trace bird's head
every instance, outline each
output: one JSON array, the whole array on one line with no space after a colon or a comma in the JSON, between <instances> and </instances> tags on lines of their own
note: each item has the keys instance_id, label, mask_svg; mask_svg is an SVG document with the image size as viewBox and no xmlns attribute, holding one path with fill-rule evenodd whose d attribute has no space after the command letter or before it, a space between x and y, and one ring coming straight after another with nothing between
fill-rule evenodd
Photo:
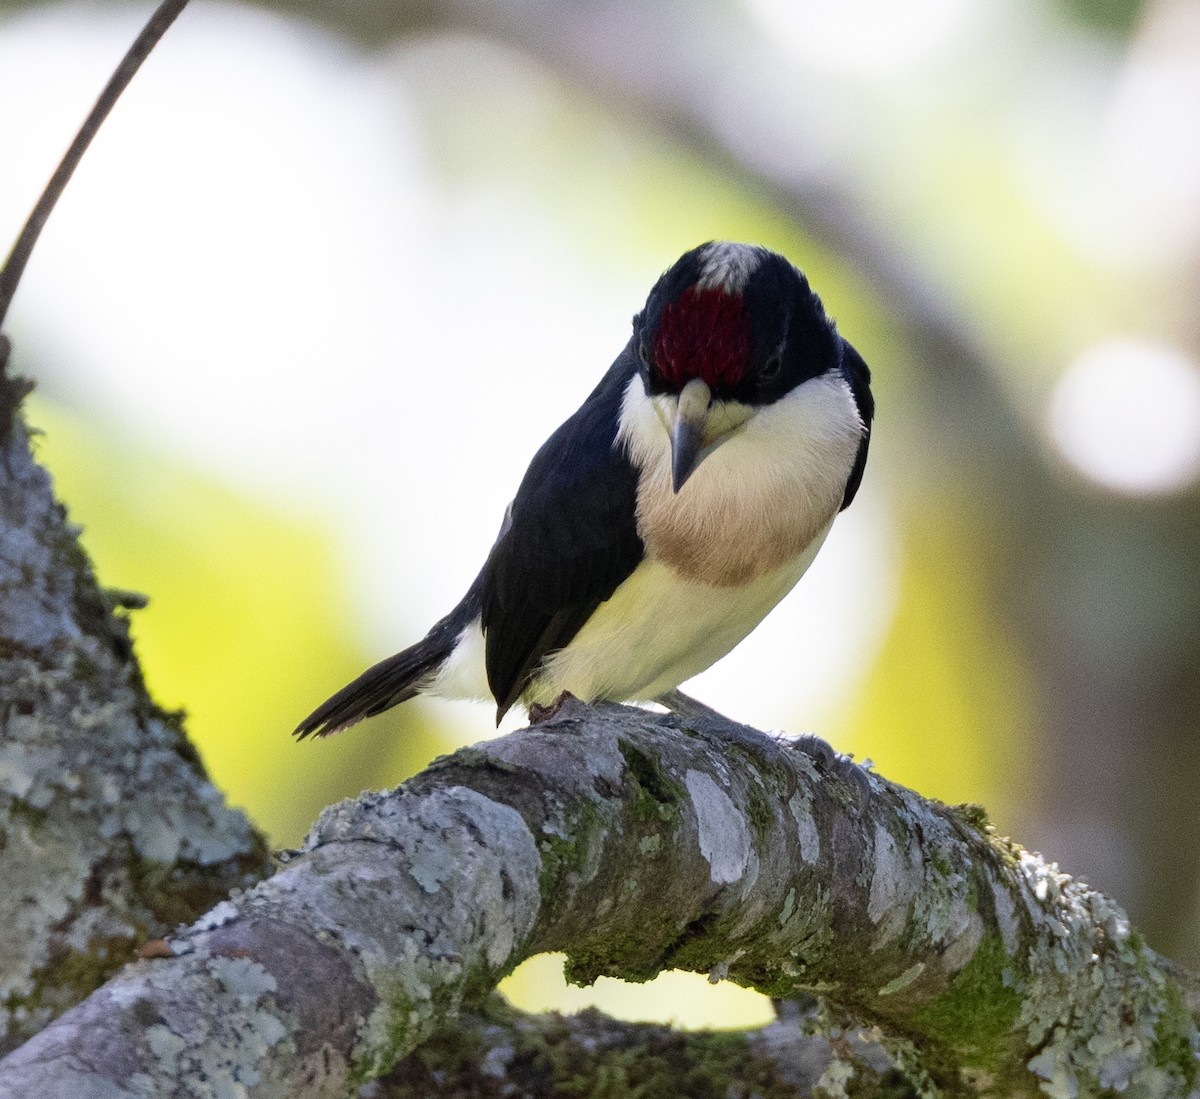
<instances>
[{"instance_id":1,"label":"bird's head","mask_svg":"<svg viewBox=\"0 0 1200 1099\"><path fill-rule=\"evenodd\" d=\"M645 389L671 439L673 489L677 493L704 456L748 422L760 409L781 399L805 381L840 368L842 343L803 274L785 258L762 247L730 242L708 242L684 254L655 284L642 311L634 319L634 344Z\"/></svg>"}]
</instances>

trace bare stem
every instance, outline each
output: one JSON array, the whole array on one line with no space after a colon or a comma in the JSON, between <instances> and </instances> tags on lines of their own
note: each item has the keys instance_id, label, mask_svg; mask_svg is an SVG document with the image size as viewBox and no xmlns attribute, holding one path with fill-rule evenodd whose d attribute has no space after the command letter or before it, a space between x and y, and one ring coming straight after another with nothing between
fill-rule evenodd
<instances>
[{"instance_id":1,"label":"bare stem","mask_svg":"<svg viewBox=\"0 0 1200 1099\"><path fill-rule=\"evenodd\" d=\"M0 273L0 327L2 327L9 307L28 260L43 227L88 147L120 96L149 54L186 5L189 0L163 0L134 42L111 77L41 195L25 223Z\"/></svg>"}]
</instances>

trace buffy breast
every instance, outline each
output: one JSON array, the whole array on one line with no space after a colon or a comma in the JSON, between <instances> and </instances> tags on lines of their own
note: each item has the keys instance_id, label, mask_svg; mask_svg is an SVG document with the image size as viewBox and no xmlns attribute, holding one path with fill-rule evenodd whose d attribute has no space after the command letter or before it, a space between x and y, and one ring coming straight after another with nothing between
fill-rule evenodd
<instances>
[{"instance_id":1,"label":"buffy breast","mask_svg":"<svg viewBox=\"0 0 1200 1099\"><path fill-rule=\"evenodd\" d=\"M811 501L800 507L783 492L774 499L763 493L758 500L748 500L733 493L709 493L702 512L691 511L676 498L670 499L655 486L643 494L638 507L639 530L650 558L662 561L679 576L715 587L742 587L799 556L826 527L836 512L836 502L830 506ZM665 489L671 491L668 477Z\"/></svg>"},{"instance_id":2,"label":"buffy breast","mask_svg":"<svg viewBox=\"0 0 1200 1099\"><path fill-rule=\"evenodd\" d=\"M677 495L671 489L669 444L662 432L663 446L632 447L641 470L637 507L638 527L649 557L664 562L679 576L715 587L743 586L799 557L825 531L839 509L862 433L862 425L849 389L840 378L822 377L803 384L782 400L759 410L745 425L718 443ZM643 444L656 425L647 424Z\"/></svg>"}]
</instances>

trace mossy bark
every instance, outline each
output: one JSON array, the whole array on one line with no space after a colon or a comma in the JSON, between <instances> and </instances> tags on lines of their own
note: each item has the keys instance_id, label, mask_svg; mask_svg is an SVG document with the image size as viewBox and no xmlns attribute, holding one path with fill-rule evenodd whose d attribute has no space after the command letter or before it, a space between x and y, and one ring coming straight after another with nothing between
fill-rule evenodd
<instances>
[{"instance_id":1,"label":"mossy bark","mask_svg":"<svg viewBox=\"0 0 1200 1099\"><path fill-rule=\"evenodd\" d=\"M561 949L576 980L608 974L642 981L671 966L698 970L787 998L819 992L836 1017L878 1028L910 1088L994 1095L1189 1094L1196 1076L1198 1033L1187 986L1131 932L1118 906L992 833L981 814L932 803L835 755L811 737L784 743L724 721L696 722L613 705L590 707L569 701L544 723L444 758L392 793L369 795L329 808L284 870L170 941L174 957L139 963L0 1065L0 1093L55 1095L76 1084L78 1043L106 1051L96 1070L115 1080L151 1080L155 1094L174 1095L186 1067L189 1088L234 1079L247 1095L334 1095L383 1073L485 998L501 977L531 954ZM825 1093L842 1094L855 1074L826 1079Z\"/></svg>"},{"instance_id":2,"label":"mossy bark","mask_svg":"<svg viewBox=\"0 0 1200 1099\"><path fill-rule=\"evenodd\" d=\"M399 1064L372 1089L372 1099L419 1099L435 1094L445 1099L511 1094L530 1099L571 1096L581 1099L682 1099L797 1099L811 1095L914 1096L927 1081L909 1076L901 1058L893 1056L872 1028L836 1025L817 1007L753 1032L681 1032L666 1026L617 1022L592 1009L571 1017L552 1014L530 1016L514 1010L497 997L478 1010L446 1024L436 1036Z\"/></svg>"},{"instance_id":3,"label":"mossy bark","mask_svg":"<svg viewBox=\"0 0 1200 1099\"><path fill-rule=\"evenodd\" d=\"M19 407L29 385L6 374L7 341L0 337L0 1052L12 1049L117 971L145 941L199 915L234 888L249 885L270 870L265 846L241 813L230 810L206 776L175 715L157 709L144 687L122 611L135 597L101 590L64 509L54 498L49 476L33 461Z\"/></svg>"}]
</instances>

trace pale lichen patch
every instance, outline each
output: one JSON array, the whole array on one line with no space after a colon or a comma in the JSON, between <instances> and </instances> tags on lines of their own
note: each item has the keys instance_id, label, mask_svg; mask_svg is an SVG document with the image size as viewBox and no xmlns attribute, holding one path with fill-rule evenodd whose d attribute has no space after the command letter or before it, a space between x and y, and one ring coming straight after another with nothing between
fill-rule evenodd
<instances>
[{"instance_id":1,"label":"pale lichen patch","mask_svg":"<svg viewBox=\"0 0 1200 1099\"><path fill-rule=\"evenodd\" d=\"M916 962L897 977L887 983L879 989L878 994L881 997L892 995L903 990L920 978L924 973L927 967L924 962Z\"/></svg>"},{"instance_id":2,"label":"pale lichen patch","mask_svg":"<svg viewBox=\"0 0 1200 1099\"><path fill-rule=\"evenodd\" d=\"M229 900L222 900L201 917L193 926L193 930L200 931L212 930L232 922L238 918L239 914L237 906Z\"/></svg>"},{"instance_id":3,"label":"pale lichen patch","mask_svg":"<svg viewBox=\"0 0 1200 1099\"><path fill-rule=\"evenodd\" d=\"M892 907L898 902L904 891L905 870L896 841L882 825L875 825L874 861L868 899L867 914L873 923L878 924Z\"/></svg>"},{"instance_id":4,"label":"pale lichen patch","mask_svg":"<svg viewBox=\"0 0 1200 1099\"><path fill-rule=\"evenodd\" d=\"M999 883L989 870L988 880L995 919L1006 953L1011 955L1016 951L1018 944L1019 927L1015 905L1009 889Z\"/></svg>"},{"instance_id":5,"label":"pale lichen patch","mask_svg":"<svg viewBox=\"0 0 1200 1099\"><path fill-rule=\"evenodd\" d=\"M209 958L206 964L209 972L227 992L240 998L256 999L262 995L276 992L276 981L269 971L260 963L250 958L214 956Z\"/></svg>"},{"instance_id":6,"label":"pale lichen patch","mask_svg":"<svg viewBox=\"0 0 1200 1099\"><path fill-rule=\"evenodd\" d=\"M40 761L31 748L17 741L12 743L0 743L0 793L8 794L19 799L26 799L40 771Z\"/></svg>"},{"instance_id":7,"label":"pale lichen patch","mask_svg":"<svg viewBox=\"0 0 1200 1099\"><path fill-rule=\"evenodd\" d=\"M184 1038L177 1034L165 1025L160 1023L152 1026L146 1031L146 1040L151 1052L159 1062L173 1063L185 1049L187 1044Z\"/></svg>"},{"instance_id":8,"label":"pale lichen patch","mask_svg":"<svg viewBox=\"0 0 1200 1099\"><path fill-rule=\"evenodd\" d=\"M942 954L942 965L947 974L953 974L964 968L971 960L983 939L985 928L982 918L977 914L967 910L964 924L951 939Z\"/></svg>"},{"instance_id":9,"label":"pale lichen patch","mask_svg":"<svg viewBox=\"0 0 1200 1099\"><path fill-rule=\"evenodd\" d=\"M828 1065L814 1086L814 1094L834 1099L846 1099L849 1094L848 1088L855 1075L855 1068L852 1062L838 1057L832 1057Z\"/></svg>"},{"instance_id":10,"label":"pale lichen patch","mask_svg":"<svg viewBox=\"0 0 1200 1099\"><path fill-rule=\"evenodd\" d=\"M795 888L791 888L786 895L784 905L778 918L781 926L786 925L794 910L796 898L796 892Z\"/></svg>"},{"instance_id":11,"label":"pale lichen patch","mask_svg":"<svg viewBox=\"0 0 1200 1099\"><path fill-rule=\"evenodd\" d=\"M820 857L821 849L820 836L812 812L812 797L797 790L788 801L788 808L796 825L797 837L801 857L805 863L811 866L816 865Z\"/></svg>"},{"instance_id":12,"label":"pale lichen patch","mask_svg":"<svg viewBox=\"0 0 1200 1099\"><path fill-rule=\"evenodd\" d=\"M900 846L882 824L877 824L874 831L873 858L869 868L870 876L867 910L868 917L877 927L872 943L872 949L879 950L891 943L902 933L909 917L909 903L917 888L917 884L913 879L913 869Z\"/></svg>"},{"instance_id":13,"label":"pale lichen patch","mask_svg":"<svg viewBox=\"0 0 1200 1099\"><path fill-rule=\"evenodd\" d=\"M1167 980L1155 956L1130 929L1124 912L1116 904L1026 851L1019 860L1020 871L1042 907L1030 906L1036 933L1025 964L1026 975L1018 1025L1024 1028L1030 1048L1042 1047L1027 1065L1041 1081L1042 1090L1058 1099L1101 1090L1140 1095L1184 1095L1200 1074L1200 1033L1191 1014L1178 1011L1172 1018ZM1155 1049L1170 1048L1173 1054L1156 1064Z\"/></svg>"},{"instance_id":14,"label":"pale lichen patch","mask_svg":"<svg viewBox=\"0 0 1200 1099\"><path fill-rule=\"evenodd\" d=\"M711 880L719 885L738 881L746 871L751 859L751 838L745 817L728 796L707 773L695 769L686 771L685 782L696 813L700 852L710 865Z\"/></svg>"}]
</instances>

